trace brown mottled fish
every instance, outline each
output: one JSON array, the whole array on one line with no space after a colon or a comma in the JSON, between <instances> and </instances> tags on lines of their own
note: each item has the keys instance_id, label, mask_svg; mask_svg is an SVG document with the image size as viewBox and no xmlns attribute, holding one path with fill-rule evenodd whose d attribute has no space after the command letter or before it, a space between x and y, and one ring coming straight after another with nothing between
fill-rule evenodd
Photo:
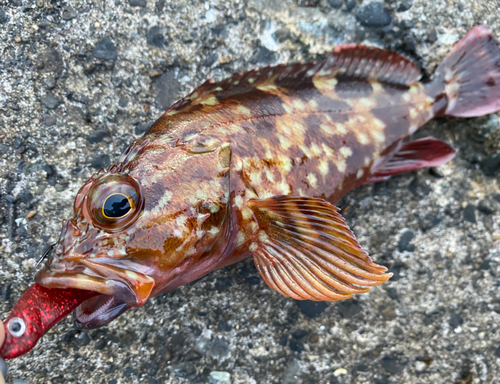
<instances>
[{"instance_id":1,"label":"brown mottled fish","mask_svg":"<svg viewBox=\"0 0 500 384\"><path fill-rule=\"evenodd\" d=\"M500 107L500 51L498 42L486 26L477 26L464 37L445 58L428 83L419 82L421 74L413 63L398 54L377 48L342 44L322 63L282 65L239 73L221 82L210 80L168 109L142 137L131 144L115 164L91 177L80 190L74 202L74 217L67 221L46 265L36 276L36 283L48 288L76 288L101 293L81 303L75 312L76 324L86 329L106 324L130 307L143 305L147 299L199 278L214 270L252 256L258 270L268 285L283 295L298 299L335 301L352 297L384 282L391 277L385 267L375 263L359 245L334 203L356 186L384 179L401 172L442 164L450 160L455 152L450 146L432 137L406 142L402 141L435 116L477 116L498 111Z\"/></svg>"}]
</instances>

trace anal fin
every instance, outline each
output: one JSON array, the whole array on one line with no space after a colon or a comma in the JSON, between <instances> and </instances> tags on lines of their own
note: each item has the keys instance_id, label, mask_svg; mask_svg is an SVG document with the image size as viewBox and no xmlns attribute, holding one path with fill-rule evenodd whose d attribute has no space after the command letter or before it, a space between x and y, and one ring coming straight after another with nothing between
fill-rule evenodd
<instances>
[{"instance_id":1,"label":"anal fin","mask_svg":"<svg viewBox=\"0 0 500 384\"><path fill-rule=\"evenodd\" d=\"M257 239L250 247L257 269L268 285L283 295L298 299L335 301L349 298L356 294L369 291L370 287L382 284L392 276L384 266L376 264L360 246L336 207L321 199L289 196L277 196L261 200L250 200L247 204L254 212L261 230Z\"/></svg>"},{"instance_id":2,"label":"anal fin","mask_svg":"<svg viewBox=\"0 0 500 384\"><path fill-rule=\"evenodd\" d=\"M452 159L456 152L451 146L433 137L427 137L420 139L405 143L398 150L389 160L382 164L380 169L376 170L365 183L371 183L385 180L394 175L404 172L415 170L422 168L436 166L444 164Z\"/></svg>"}]
</instances>

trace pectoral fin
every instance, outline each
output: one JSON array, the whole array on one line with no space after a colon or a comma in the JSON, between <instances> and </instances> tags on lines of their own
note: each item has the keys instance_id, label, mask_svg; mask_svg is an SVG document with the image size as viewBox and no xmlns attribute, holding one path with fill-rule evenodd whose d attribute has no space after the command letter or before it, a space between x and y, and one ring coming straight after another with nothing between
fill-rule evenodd
<instances>
[{"instance_id":1,"label":"pectoral fin","mask_svg":"<svg viewBox=\"0 0 500 384\"><path fill-rule=\"evenodd\" d=\"M278 196L262 200L250 200L247 204L253 210L261 229L257 239L250 247L258 270L268 285L283 295L301 300L305 299L319 301L323 300L332 301L350 298L355 294L369 291L370 287L382 284L392 276L385 267L375 263L360 246L342 216L338 213L339 209L322 199L287 196Z\"/></svg>"}]
</instances>

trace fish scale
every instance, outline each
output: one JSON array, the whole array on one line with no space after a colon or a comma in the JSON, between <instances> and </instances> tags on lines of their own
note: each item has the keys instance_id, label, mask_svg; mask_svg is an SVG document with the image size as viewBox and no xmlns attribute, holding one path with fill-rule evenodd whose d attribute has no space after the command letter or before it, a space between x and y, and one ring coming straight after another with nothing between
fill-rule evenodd
<instances>
[{"instance_id":1,"label":"fish scale","mask_svg":"<svg viewBox=\"0 0 500 384\"><path fill-rule=\"evenodd\" d=\"M75 200L73 218L64 223L61 235L43 269L36 274L35 281L50 292L90 292L94 297L79 296L70 305L79 305L75 311L75 323L79 328L90 329L105 325L130 308L143 305L149 298L191 282L214 270L252 256L259 272L268 285L279 293L300 300L342 300L366 292L392 277L385 266L376 264L362 248L334 203L353 188L362 184L384 180L398 173L443 164L452 159L456 150L432 136L405 143L406 138L434 116L479 116L500 110L500 49L497 41L486 26L478 26L469 32L443 60L430 81L422 84L417 67L403 56L382 49L352 45L341 45L322 63L282 65L240 73L220 82L208 81L168 109L141 138L132 143L114 165L90 178L81 188ZM34 318L25 318L30 344L22 344L12 333L6 335L8 344L19 355L28 351L47 328L47 323L39 328ZM110 196L121 196L120 201L128 201L119 209L104 206ZM58 298L50 297L41 304L56 302ZM2 350L0 356L13 356Z\"/></svg>"}]
</instances>

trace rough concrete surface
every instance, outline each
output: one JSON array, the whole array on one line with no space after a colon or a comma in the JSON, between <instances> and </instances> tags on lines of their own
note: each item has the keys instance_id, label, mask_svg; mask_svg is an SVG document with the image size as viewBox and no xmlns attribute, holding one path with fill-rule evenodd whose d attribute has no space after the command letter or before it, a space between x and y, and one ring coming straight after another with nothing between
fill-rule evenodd
<instances>
[{"instance_id":1,"label":"rough concrete surface","mask_svg":"<svg viewBox=\"0 0 500 384\"><path fill-rule=\"evenodd\" d=\"M339 203L359 240L377 262L387 265L395 275L388 283L350 301L327 303L297 302L279 295L267 287L249 260L213 273L199 281L149 301L144 307L129 311L108 326L85 334L72 329L70 317L52 329L31 353L10 362L8 383L371 383L500 383L500 130L498 114L473 119L441 118L428 124L414 136L434 135L460 149L454 161L433 171L423 170L398 176L388 182L359 188ZM70 217L73 198L82 183L99 167L106 166L171 103L210 77L221 79L237 71L262 65L323 59L336 43L349 42L380 45L408 55L429 75L452 45L474 25L485 23L500 37L500 4L495 0L393 0L372 4L366 0L236 0L232 1L166 0L0 0L0 313L4 319L22 292L32 283L37 258L58 236L62 219Z\"/></svg>"}]
</instances>

